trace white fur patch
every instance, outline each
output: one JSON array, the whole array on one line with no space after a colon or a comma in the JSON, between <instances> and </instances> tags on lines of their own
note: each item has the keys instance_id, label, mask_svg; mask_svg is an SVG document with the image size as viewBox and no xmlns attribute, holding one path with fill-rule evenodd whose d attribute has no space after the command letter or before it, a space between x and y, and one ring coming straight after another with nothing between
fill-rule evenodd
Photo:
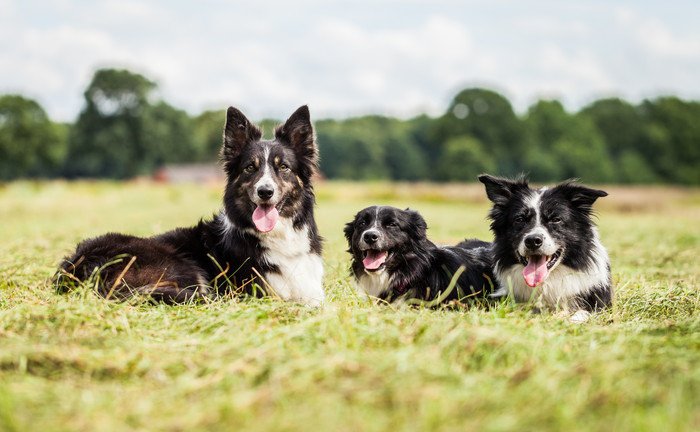
<instances>
[{"instance_id":1,"label":"white fur patch","mask_svg":"<svg viewBox=\"0 0 700 432\"><path fill-rule=\"evenodd\" d=\"M287 301L298 301L311 306L320 306L325 298L322 284L323 274L323 264L321 256L312 252L308 232L308 227L298 230L293 228L293 222L287 218L280 218L274 229L267 233L261 233L253 229L247 229L246 232L256 236L267 250L263 256L267 263L276 265L281 273L266 273L262 275L269 286L278 296ZM235 226L222 209L219 219L222 224L223 235L227 235Z\"/></svg>"},{"instance_id":2,"label":"white fur patch","mask_svg":"<svg viewBox=\"0 0 700 432\"><path fill-rule=\"evenodd\" d=\"M222 209L219 214L218 220L221 224L221 235L225 237L230 235L231 232L235 229L235 225L232 223L227 215L225 210Z\"/></svg>"},{"instance_id":3,"label":"white fur patch","mask_svg":"<svg viewBox=\"0 0 700 432\"><path fill-rule=\"evenodd\" d=\"M385 268L374 272L363 272L357 280L356 285L357 290L361 293L373 297L377 297L389 288L390 280L390 276Z\"/></svg>"},{"instance_id":4,"label":"white fur patch","mask_svg":"<svg viewBox=\"0 0 700 432\"><path fill-rule=\"evenodd\" d=\"M273 194L268 202L275 204L280 200L279 194L279 189L270 172L269 162L270 150L270 146L266 145L264 149L264 159L262 163L264 168L263 169L263 174L253 187L257 194L257 191L260 187L265 186L270 188L273 190ZM257 201L257 195L255 197Z\"/></svg>"},{"instance_id":5,"label":"white fur patch","mask_svg":"<svg viewBox=\"0 0 700 432\"><path fill-rule=\"evenodd\" d=\"M268 273L262 274L266 281L280 298L290 301L298 301L310 306L318 306L322 304L325 298L322 285L323 273L323 263L321 257L311 251L308 226L298 230L294 228L292 220L287 218L280 218L273 230L267 233L256 233L262 245L267 249L262 256L269 264L277 266L280 273Z\"/></svg>"},{"instance_id":6,"label":"white fur patch","mask_svg":"<svg viewBox=\"0 0 700 432\"><path fill-rule=\"evenodd\" d=\"M521 256L525 256L528 250L527 250L524 239L531 235L538 235L542 236L543 242L540 248L541 254L550 256L556 253L558 248L549 233L542 224L541 217L541 199L547 188L544 187L535 191L525 200L525 204L534 210L535 214L535 226L527 233L523 236L518 248L518 252Z\"/></svg>"},{"instance_id":7,"label":"white fur patch","mask_svg":"<svg viewBox=\"0 0 700 432\"><path fill-rule=\"evenodd\" d=\"M522 274L524 268L523 264L515 264L503 270L497 261L495 268L495 275L501 287L498 291L492 294L493 297L505 296L511 291L516 301L521 302L527 302L531 301L537 306L558 309L571 309L570 301L575 295L583 293L594 287L608 284L608 266L609 258L606 250L599 240L597 229L593 228L594 245L590 253L592 264L587 271L577 271L568 267L562 263L554 268L544 282L536 287L532 288L527 285Z\"/></svg>"},{"instance_id":8,"label":"white fur patch","mask_svg":"<svg viewBox=\"0 0 700 432\"><path fill-rule=\"evenodd\" d=\"M577 310L569 319L570 323L581 324L587 322L590 318L591 317L591 313L587 311L583 310Z\"/></svg>"}]
</instances>

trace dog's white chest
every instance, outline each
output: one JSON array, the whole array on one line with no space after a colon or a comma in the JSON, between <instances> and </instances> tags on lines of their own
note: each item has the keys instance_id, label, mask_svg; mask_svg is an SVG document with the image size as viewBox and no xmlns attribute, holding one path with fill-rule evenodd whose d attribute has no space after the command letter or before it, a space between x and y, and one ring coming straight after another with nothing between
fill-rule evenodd
<instances>
[{"instance_id":1,"label":"dog's white chest","mask_svg":"<svg viewBox=\"0 0 700 432\"><path fill-rule=\"evenodd\" d=\"M281 218L273 230L260 236L261 245L266 248L263 257L268 263L277 267L280 272L268 272L263 275L269 287L279 296L285 300L298 301L311 306L317 306L322 304L325 296L322 285L323 273L323 264L321 256L312 252L310 242L308 228L294 229L291 219Z\"/></svg>"},{"instance_id":2,"label":"dog's white chest","mask_svg":"<svg viewBox=\"0 0 700 432\"><path fill-rule=\"evenodd\" d=\"M356 286L357 290L361 293L373 297L378 297L389 288L390 278L388 272L384 269L379 271L371 273L364 273L357 279Z\"/></svg>"},{"instance_id":3,"label":"dog's white chest","mask_svg":"<svg viewBox=\"0 0 700 432\"><path fill-rule=\"evenodd\" d=\"M601 246L592 253L593 264L588 271L576 271L562 264L556 267L547 279L539 287L531 288L526 284L522 274L523 266L518 264L503 269L497 268L496 274L501 288L494 296L505 295L510 291L517 302L532 302L540 306L557 309L567 309L571 306L569 302L574 296L587 292L594 287L608 284L607 255L605 249Z\"/></svg>"}]
</instances>

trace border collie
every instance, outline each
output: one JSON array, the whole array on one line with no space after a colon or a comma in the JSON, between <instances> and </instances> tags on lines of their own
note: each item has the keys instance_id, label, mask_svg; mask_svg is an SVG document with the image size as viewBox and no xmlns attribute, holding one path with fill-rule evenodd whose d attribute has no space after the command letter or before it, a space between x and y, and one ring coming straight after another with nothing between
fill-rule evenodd
<instances>
[{"instance_id":1,"label":"border collie","mask_svg":"<svg viewBox=\"0 0 700 432\"><path fill-rule=\"evenodd\" d=\"M494 203L489 215L494 236L494 272L500 288L493 296L504 296L510 291L517 302L533 301L538 306L565 310L572 313L572 321L585 321L592 312L611 306L613 297L610 264L607 252L600 240L596 226L592 219L593 212L592 205L598 198L608 196L605 191L592 189L570 181L548 188L533 189L529 187L526 179L510 180L481 174L478 178L485 186L487 196Z\"/></svg>"},{"instance_id":2,"label":"border collie","mask_svg":"<svg viewBox=\"0 0 700 432\"><path fill-rule=\"evenodd\" d=\"M195 227L181 228L148 238L112 233L83 241L72 256L68 257L57 274L59 289L66 291L61 281L83 282L93 275L98 277L97 291L107 298L127 298L138 292L168 303L180 303L214 294L271 292L284 299L318 306L323 302L321 244L313 214L315 199L311 180L318 167L318 153L308 107L303 105L293 113L285 123L276 128L273 140L262 140L262 131L235 108L228 107L223 137L222 158L227 179L221 212L210 220L200 221Z\"/></svg>"},{"instance_id":3,"label":"border collie","mask_svg":"<svg viewBox=\"0 0 700 432\"><path fill-rule=\"evenodd\" d=\"M359 211L352 222L347 223L344 231L352 257L351 270L360 291L370 296L391 302L415 299L436 304L452 300L462 301L475 297L484 297L492 291L492 282L490 248L488 243L472 239L462 247L438 247L426 237L427 224L419 213L408 209L404 210L387 206L372 206ZM452 290L446 291L460 266L465 267Z\"/></svg>"}]
</instances>

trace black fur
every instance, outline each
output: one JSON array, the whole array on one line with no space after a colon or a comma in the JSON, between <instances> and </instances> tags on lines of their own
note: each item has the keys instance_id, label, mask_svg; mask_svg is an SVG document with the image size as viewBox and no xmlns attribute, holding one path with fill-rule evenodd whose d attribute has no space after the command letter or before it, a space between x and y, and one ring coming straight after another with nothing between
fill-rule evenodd
<instances>
[{"instance_id":1,"label":"black fur","mask_svg":"<svg viewBox=\"0 0 700 432\"><path fill-rule=\"evenodd\" d=\"M584 287L583 291L575 293L573 287L570 294L560 298L567 307L595 311L610 306L613 294L608 257L600 242L593 219L592 205L598 198L607 196L607 192L589 188L571 181L567 181L547 189L535 190L530 188L525 177L513 180L484 175L478 177L485 186L487 195L493 204L489 214L491 229L494 234L494 256L496 268L495 274L501 286L507 286L509 282L505 280L507 270L517 266L524 270L524 262L528 259L519 252L525 237L537 229L551 240L552 247L561 252L549 277L558 272L567 272L583 281L590 280L591 284ZM533 198L538 204L536 209L532 207ZM564 292L566 287L560 287Z\"/></svg>"},{"instance_id":2,"label":"black fur","mask_svg":"<svg viewBox=\"0 0 700 432\"><path fill-rule=\"evenodd\" d=\"M491 252L489 243L471 239L464 248L456 247L438 247L428 239L426 234L427 224L419 213L408 209L404 210L387 206L373 206L358 212L353 221L347 223L344 231L349 247L348 252L352 255L351 272L362 289L362 278L378 276L379 272L386 272L389 281L380 291L372 294L381 299L389 301L412 299L431 301L441 298L445 302L453 300L463 301L469 298L483 297L492 291ZM388 255L384 264L378 270L370 271L362 264L367 249L379 251L388 251ZM445 292L459 266L464 266L465 270L460 276L454 289L445 295ZM362 239L367 230L377 231L378 241L370 246Z\"/></svg>"},{"instance_id":3,"label":"black fur","mask_svg":"<svg viewBox=\"0 0 700 432\"><path fill-rule=\"evenodd\" d=\"M263 173L264 151L269 152L269 172L280 191L279 216L292 219L295 228L308 227L311 254L321 255L322 239L318 234L313 212L315 201L311 178L317 170L318 155L308 109L303 105L282 125L275 130L275 140L263 141L260 129L252 123L236 108L230 107L227 111L223 137L222 159L227 178L223 202L224 212L189 228L179 228L153 237L143 238L122 234L107 234L81 242L74 253L65 259L56 276L59 287L69 287L71 281L84 281L97 270L101 269L97 290L103 296L118 299L127 298L136 293L149 294L154 298L169 303L178 303L216 293L260 293L263 286L258 275L279 272L278 268L265 259L266 250L250 217L255 209L253 186Z\"/></svg>"}]
</instances>

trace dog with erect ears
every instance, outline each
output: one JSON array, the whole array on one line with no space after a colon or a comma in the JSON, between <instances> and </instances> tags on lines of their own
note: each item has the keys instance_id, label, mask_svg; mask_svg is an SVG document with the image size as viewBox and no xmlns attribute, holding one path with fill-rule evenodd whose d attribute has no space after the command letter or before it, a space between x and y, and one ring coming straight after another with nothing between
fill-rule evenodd
<instances>
[{"instance_id":1,"label":"dog with erect ears","mask_svg":"<svg viewBox=\"0 0 700 432\"><path fill-rule=\"evenodd\" d=\"M224 192L222 209L218 214L191 227L176 229L156 236L144 238L126 234L110 233L81 242L74 253L64 260L55 279L60 292L91 279L99 295L113 299L125 299L138 294L167 303L182 303L219 295L268 293L286 300L316 306L324 302L324 291L322 286L323 268L321 256L322 243L314 217L315 200L312 179L318 168L318 151L307 105L295 111L285 123L277 127L271 140L263 140L261 129L249 121L241 111L230 106L227 111L223 135L222 160L227 179Z\"/></svg>"},{"instance_id":2,"label":"dog with erect ears","mask_svg":"<svg viewBox=\"0 0 700 432\"><path fill-rule=\"evenodd\" d=\"M567 311L572 322L582 322L587 320L591 313L610 307L613 299L610 261L593 219L593 204L597 199L609 195L604 191L590 188L572 181L567 181L551 187L531 188L525 178L513 180L486 175L482 175L477 178L485 185L486 193L493 205L489 214L494 240L493 245L494 273L499 289L492 295L503 296L511 294L517 302L532 302L536 307Z\"/></svg>"}]
</instances>

